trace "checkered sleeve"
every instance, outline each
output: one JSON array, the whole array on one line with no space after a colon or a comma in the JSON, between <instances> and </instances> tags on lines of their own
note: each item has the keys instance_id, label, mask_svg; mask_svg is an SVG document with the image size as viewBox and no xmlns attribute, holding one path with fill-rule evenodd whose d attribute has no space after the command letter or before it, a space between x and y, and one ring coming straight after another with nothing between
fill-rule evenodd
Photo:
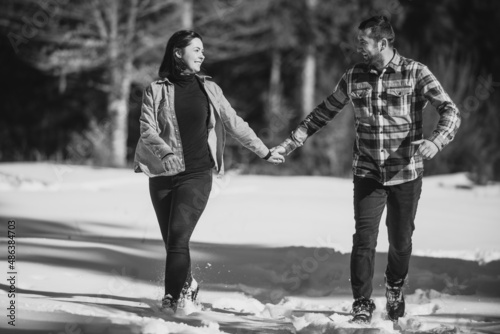
<instances>
[{"instance_id":1,"label":"checkered sleeve","mask_svg":"<svg viewBox=\"0 0 500 334\"><path fill-rule=\"evenodd\" d=\"M333 92L322 102L304 119L284 142L280 146L284 147L286 151L286 155L288 155L298 147L302 146L308 138L320 130L330 122L342 109L350 100L348 92L348 72L346 72L338 83Z\"/></svg>"},{"instance_id":2,"label":"checkered sleeve","mask_svg":"<svg viewBox=\"0 0 500 334\"><path fill-rule=\"evenodd\" d=\"M432 134L428 139L434 143L441 150L450 142L452 141L457 132L461 122L460 112L456 106L436 78L426 66L423 66L417 78L417 85L425 97L432 105L436 109L440 116L438 123Z\"/></svg>"}]
</instances>

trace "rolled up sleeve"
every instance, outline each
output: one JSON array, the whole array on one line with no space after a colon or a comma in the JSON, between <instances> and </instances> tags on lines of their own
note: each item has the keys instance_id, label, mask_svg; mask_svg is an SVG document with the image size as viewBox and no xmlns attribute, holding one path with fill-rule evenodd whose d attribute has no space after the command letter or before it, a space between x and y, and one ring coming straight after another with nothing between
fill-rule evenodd
<instances>
[{"instance_id":1,"label":"rolled up sleeve","mask_svg":"<svg viewBox=\"0 0 500 334\"><path fill-rule=\"evenodd\" d=\"M427 67L424 66L419 75L417 80L417 84L422 95L429 101L439 114L439 120L436 127L428 139L431 141L441 150L453 140L458 130L461 123L461 118L459 110L445 91L439 82Z\"/></svg>"},{"instance_id":2,"label":"rolled up sleeve","mask_svg":"<svg viewBox=\"0 0 500 334\"><path fill-rule=\"evenodd\" d=\"M350 100L348 93L348 83L347 85L348 71L342 77L331 94L322 102L304 119L284 142L280 146L284 147L287 155L297 148L303 145L308 138L319 131L331 121L344 107Z\"/></svg>"}]
</instances>

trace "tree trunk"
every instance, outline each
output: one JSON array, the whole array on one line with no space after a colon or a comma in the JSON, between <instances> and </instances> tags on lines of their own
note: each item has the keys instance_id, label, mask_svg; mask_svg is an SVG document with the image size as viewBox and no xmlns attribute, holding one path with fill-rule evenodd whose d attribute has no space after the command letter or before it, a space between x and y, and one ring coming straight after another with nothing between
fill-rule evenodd
<instances>
[{"instance_id":1,"label":"tree trunk","mask_svg":"<svg viewBox=\"0 0 500 334\"><path fill-rule=\"evenodd\" d=\"M316 79L316 65L315 48L313 45L309 45L307 48L303 66L302 79L302 90L301 88L302 96L302 109L301 107L303 117L307 116L312 110L314 106L314 98Z\"/></svg>"},{"instance_id":2,"label":"tree trunk","mask_svg":"<svg viewBox=\"0 0 500 334\"><path fill-rule=\"evenodd\" d=\"M314 33L314 26L315 22L314 17L314 11L317 5L317 0L306 0L307 9L308 27L310 37L306 46L306 53L304 59L302 76L301 99L302 104L301 107L301 112L303 117L307 116L311 112L314 105L314 96L316 80L316 57L315 55L316 51Z\"/></svg>"},{"instance_id":3,"label":"tree trunk","mask_svg":"<svg viewBox=\"0 0 500 334\"><path fill-rule=\"evenodd\" d=\"M126 165L127 151L128 125L128 102L130 91L132 64L128 60L123 66L113 66L110 70L110 90L108 96L108 107L111 153L111 166L122 167Z\"/></svg>"},{"instance_id":4,"label":"tree trunk","mask_svg":"<svg viewBox=\"0 0 500 334\"><path fill-rule=\"evenodd\" d=\"M179 0L181 1L180 6L181 4L181 21L182 19L181 25L183 29L192 29L193 25L193 0Z\"/></svg>"},{"instance_id":5,"label":"tree trunk","mask_svg":"<svg viewBox=\"0 0 500 334\"><path fill-rule=\"evenodd\" d=\"M268 101L269 121L276 116L280 114L281 96L281 55L279 49L274 49L271 56L271 72L269 80L269 97Z\"/></svg>"},{"instance_id":6,"label":"tree trunk","mask_svg":"<svg viewBox=\"0 0 500 334\"><path fill-rule=\"evenodd\" d=\"M108 107L110 143L110 165L118 167L126 166L127 157L128 121L129 107L128 103L129 99L133 68L131 52L122 52L127 49L130 49L135 31L135 23L137 15L138 0L132 0L125 6L128 17L124 39L119 37L119 16L120 10L118 0L113 0L110 4L109 14L110 30L110 36L108 52L109 54L109 87L107 109Z\"/></svg>"},{"instance_id":7,"label":"tree trunk","mask_svg":"<svg viewBox=\"0 0 500 334\"><path fill-rule=\"evenodd\" d=\"M265 118L267 126L261 134L266 137L265 142L277 142L283 138L283 131L289 127L290 115L284 107L282 79L281 76L282 57L280 49L276 48L273 48L271 56L271 68L269 82L269 87L266 112Z\"/></svg>"}]
</instances>

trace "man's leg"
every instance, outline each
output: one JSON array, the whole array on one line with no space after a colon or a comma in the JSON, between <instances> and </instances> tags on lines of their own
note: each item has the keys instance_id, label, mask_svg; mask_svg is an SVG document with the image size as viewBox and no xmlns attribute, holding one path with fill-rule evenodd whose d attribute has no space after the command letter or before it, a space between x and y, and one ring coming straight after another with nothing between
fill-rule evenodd
<instances>
[{"instance_id":1,"label":"man's leg","mask_svg":"<svg viewBox=\"0 0 500 334\"><path fill-rule=\"evenodd\" d=\"M374 273L375 249L377 244L377 240L380 220L387 200L387 194L384 186L372 179L366 178L361 178L354 176L354 199L355 233L353 236L353 248L352 248L350 269L351 273L351 284L354 299L364 298L369 299L372 293L372 281Z\"/></svg>"},{"instance_id":2,"label":"man's leg","mask_svg":"<svg viewBox=\"0 0 500 334\"><path fill-rule=\"evenodd\" d=\"M389 187L389 192L387 202L387 216L386 223L388 230L389 241L388 262L386 273L387 279L393 282L403 280L407 277L412 248L412 237L415 226L414 221L421 192L422 184L422 179L421 177L413 181L398 185Z\"/></svg>"},{"instance_id":3,"label":"man's leg","mask_svg":"<svg viewBox=\"0 0 500 334\"><path fill-rule=\"evenodd\" d=\"M386 309L388 317L392 320L395 321L404 316L405 310L405 303L403 289L404 282L408 273L409 265L412 249L412 235L415 227L414 222L421 191L422 178L399 185L389 187L389 193L387 203L387 217L386 224L388 228L389 242L388 263L386 271L386 296L387 300Z\"/></svg>"}]
</instances>

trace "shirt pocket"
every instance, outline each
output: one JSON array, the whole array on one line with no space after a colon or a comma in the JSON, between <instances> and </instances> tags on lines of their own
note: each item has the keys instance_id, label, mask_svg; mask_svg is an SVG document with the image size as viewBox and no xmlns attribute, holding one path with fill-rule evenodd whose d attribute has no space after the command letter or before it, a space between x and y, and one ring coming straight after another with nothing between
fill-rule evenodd
<instances>
[{"instance_id":1,"label":"shirt pocket","mask_svg":"<svg viewBox=\"0 0 500 334\"><path fill-rule=\"evenodd\" d=\"M353 87L350 94L351 100L353 104L355 115L359 118L363 118L370 117L372 114L371 102L373 89L368 85L357 87Z\"/></svg>"},{"instance_id":2,"label":"shirt pocket","mask_svg":"<svg viewBox=\"0 0 500 334\"><path fill-rule=\"evenodd\" d=\"M399 87L391 87L386 89L387 97L387 108L389 116L402 116L410 114L410 108L412 100L413 92L413 87L409 86L403 86Z\"/></svg>"}]
</instances>

